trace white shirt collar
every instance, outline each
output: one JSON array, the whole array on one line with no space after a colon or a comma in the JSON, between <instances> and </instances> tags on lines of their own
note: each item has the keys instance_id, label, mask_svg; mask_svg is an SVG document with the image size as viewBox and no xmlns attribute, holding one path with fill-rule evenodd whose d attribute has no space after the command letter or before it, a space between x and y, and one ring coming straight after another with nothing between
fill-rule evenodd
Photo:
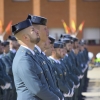
<instances>
[{"instance_id":1,"label":"white shirt collar","mask_svg":"<svg viewBox=\"0 0 100 100\"><path fill-rule=\"evenodd\" d=\"M35 55L35 52L29 48L25 46L21 45L23 47L29 50L29 52L30 50L32 54Z\"/></svg>"},{"instance_id":2,"label":"white shirt collar","mask_svg":"<svg viewBox=\"0 0 100 100\"><path fill-rule=\"evenodd\" d=\"M0 54L0 58L2 58L2 54Z\"/></svg>"},{"instance_id":3,"label":"white shirt collar","mask_svg":"<svg viewBox=\"0 0 100 100\"><path fill-rule=\"evenodd\" d=\"M16 50L14 49L10 49L10 51L13 51L11 52L16 53Z\"/></svg>"},{"instance_id":4,"label":"white shirt collar","mask_svg":"<svg viewBox=\"0 0 100 100\"><path fill-rule=\"evenodd\" d=\"M66 53L67 58L68 56L68 54Z\"/></svg>"},{"instance_id":5,"label":"white shirt collar","mask_svg":"<svg viewBox=\"0 0 100 100\"><path fill-rule=\"evenodd\" d=\"M56 59L55 59L51 56L48 57L52 59L57 63L58 63Z\"/></svg>"},{"instance_id":6,"label":"white shirt collar","mask_svg":"<svg viewBox=\"0 0 100 100\"><path fill-rule=\"evenodd\" d=\"M55 59L51 56L48 57L52 59L55 61L55 62L61 64L60 60L57 60Z\"/></svg>"},{"instance_id":7,"label":"white shirt collar","mask_svg":"<svg viewBox=\"0 0 100 100\"><path fill-rule=\"evenodd\" d=\"M71 50L74 52L74 49Z\"/></svg>"},{"instance_id":8,"label":"white shirt collar","mask_svg":"<svg viewBox=\"0 0 100 100\"><path fill-rule=\"evenodd\" d=\"M36 47L41 54L42 51L39 46L35 45L35 46Z\"/></svg>"},{"instance_id":9,"label":"white shirt collar","mask_svg":"<svg viewBox=\"0 0 100 100\"><path fill-rule=\"evenodd\" d=\"M58 63L61 64L60 60L57 60Z\"/></svg>"},{"instance_id":10,"label":"white shirt collar","mask_svg":"<svg viewBox=\"0 0 100 100\"><path fill-rule=\"evenodd\" d=\"M45 55L47 55L43 52L41 52Z\"/></svg>"}]
</instances>

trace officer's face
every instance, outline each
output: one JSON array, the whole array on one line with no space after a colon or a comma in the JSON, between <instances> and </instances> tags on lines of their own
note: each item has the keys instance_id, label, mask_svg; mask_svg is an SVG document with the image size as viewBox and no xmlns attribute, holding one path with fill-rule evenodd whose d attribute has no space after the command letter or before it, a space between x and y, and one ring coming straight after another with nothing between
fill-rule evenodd
<instances>
[{"instance_id":1,"label":"officer's face","mask_svg":"<svg viewBox=\"0 0 100 100\"><path fill-rule=\"evenodd\" d=\"M3 47L1 43L0 44L0 54L3 53Z\"/></svg>"},{"instance_id":2,"label":"officer's face","mask_svg":"<svg viewBox=\"0 0 100 100\"><path fill-rule=\"evenodd\" d=\"M66 46L67 52L70 52L71 47L71 43L67 43Z\"/></svg>"},{"instance_id":3,"label":"officer's face","mask_svg":"<svg viewBox=\"0 0 100 100\"><path fill-rule=\"evenodd\" d=\"M84 50L84 46L82 44L80 47L81 51L83 51Z\"/></svg>"},{"instance_id":4,"label":"officer's face","mask_svg":"<svg viewBox=\"0 0 100 100\"><path fill-rule=\"evenodd\" d=\"M11 41L10 39L9 43L11 43L9 45L10 49L17 49L18 47L18 42L15 40Z\"/></svg>"},{"instance_id":5,"label":"officer's face","mask_svg":"<svg viewBox=\"0 0 100 100\"><path fill-rule=\"evenodd\" d=\"M54 44L49 44L51 45L49 49L47 49L45 53L46 53L47 56L50 56L51 55L53 50L54 50L53 45Z\"/></svg>"},{"instance_id":6,"label":"officer's face","mask_svg":"<svg viewBox=\"0 0 100 100\"><path fill-rule=\"evenodd\" d=\"M70 51L73 49L74 44L72 42L71 44Z\"/></svg>"},{"instance_id":7,"label":"officer's face","mask_svg":"<svg viewBox=\"0 0 100 100\"><path fill-rule=\"evenodd\" d=\"M7 53L8 53L10 48L9 49L9 45L6 45L4 48L4 52Z\"/></svg>"},{"instance_id":8,"label":"officer's face","mask_svg":"<svg viewBox=\"0 0 100 100\"><path fill-rule=\"evenodd\" d=\"M39 30L40 28L40 37L41 41L46 42L48 40L49 32L47 26L41 25L40 26Z\"/></svg>"},{"instance_id":9,"label":"officer's face","mask_svg":"<svg viewBox=\"0 0 100 100\"><path fill-rule=\"evenodd\" d=\"M56 56L58 59L61 59L61 48L56 48L55 50Z\"/></svg>"},{"instance_id":10,"label":"officer's face","mask_svg":"<svg viewBox=\"0 0 100 100\"><path fill-rule=\"evenodd\" d=\"M79 44L77 40L75 43L75 47L78 47Z\"/></svg>"},{"instance_id":11,"label":"officer's face","mask_svg":"<svg viewBox=\"0 0 100 100\"><path fill-rule=\"evenodd\" d=\"M66 52L65 53L65 48L61 48L60 51L61 49L61 58L63 58L65 56Z\"/></svg>"},{"instance_id":12,"label":"officer's face","mask_svg":"<svg viewBox=\"0 0 100 100\"><path fill-rule=\"evenodd\" d=\"M78 49L74 49L74 52L77 56L78 52Z\"/></svg>"},{"instance_id":13,"label":"officer's face","mask_svg":"<svg viewBox=\"0 0 100 100\"><path fill-rule=\"evenodd\" d=\"M51 42L49 39L49 37L46 41L44 46L45 50L52 48L51 47L50 41Z\"/></svg>"},{"instance_id":14,"label":"officer's face","mask_svg":"<svg viewBox=\"0 0 100 100\"><path fill-rule=\"evenodd\" d=\"M32 26L31 25L29 32L28 36L29 36L31 44L32 43L33 43L37 44L40 40L39 30L38 30Z\"/></svg>"}]
</instances>

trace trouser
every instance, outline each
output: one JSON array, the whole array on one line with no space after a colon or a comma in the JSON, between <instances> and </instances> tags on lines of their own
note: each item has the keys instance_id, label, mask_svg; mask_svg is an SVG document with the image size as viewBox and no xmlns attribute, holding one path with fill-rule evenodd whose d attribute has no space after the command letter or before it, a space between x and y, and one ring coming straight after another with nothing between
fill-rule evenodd
<instances>
[{"instance_id":1,"label":"trouser","mask_svg":"<svg viewBox=\"0 0 100 100\"><path fill-rule=\"evenodd\" d=\"M17 100L17 96L16 91L15 89L7 89L6 91L5 89L4 100Z\"/></svg>"},{"instance_id":2,"label":"trouser","mask_svg":"<svg viewBox=\"0 0 100 100\"><path fill-rule=\"evenodd\" d=\"M78 89L80 88L76 88L74 93L73 100L78 100Z\"/></svg>"},{"instance_id":3,"label":"trouser","mask_svg":"<svg viewBox=\"0 0 100 100\"><path fill-rule=\"evenodd\" d=\"M72 100L72 97L68 97L68 100Z\"/></svg>"},{"instance_id":4,"label":"trouser","mask_svg":"<svg viewBox=\"0 0 100 100\"><path fill-rule=\"evenodd\" d=\"M84 76L80 81L80 87L78 89L78 97L80 98L83 88L84 84Z\"/></svg>"},{"instance_id":5,"label":"trouser","mask_svg":"<svg viewBox=\"0 0 100 100\"><path fill-rule=\"evenodd\" d=\"M3 91L0 87L0 100L3 100Z\"/></svg>"}]
</instances>

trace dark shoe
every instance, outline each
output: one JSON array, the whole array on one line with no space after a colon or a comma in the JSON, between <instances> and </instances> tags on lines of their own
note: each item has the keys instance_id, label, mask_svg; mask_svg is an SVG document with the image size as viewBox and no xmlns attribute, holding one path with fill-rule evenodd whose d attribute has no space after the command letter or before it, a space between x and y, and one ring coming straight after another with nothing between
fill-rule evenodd
<instances>
[{"instance_id":1,"label":"dark shoe","mask_svg":"<svg viewBox=\"0 0 100 100\"><path fill-rule=\"evenodd\" d=\"M81 98L86 98L86 96L81 95Z\"/></svg>"}]
</instances>

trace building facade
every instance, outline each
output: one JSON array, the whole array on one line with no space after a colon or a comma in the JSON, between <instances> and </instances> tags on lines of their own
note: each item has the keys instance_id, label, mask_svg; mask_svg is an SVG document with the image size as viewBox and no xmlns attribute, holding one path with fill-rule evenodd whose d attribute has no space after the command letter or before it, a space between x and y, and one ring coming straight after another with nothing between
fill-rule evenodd
<instances>
[{"instance_id":1,"label":"building facade","mask_svg":"<svg viewBox=\"0 0 100 100\"><path fill-rule=\"evenodd\" d=\"M6 27L9 22L10 21L12 20L14 24L25 19L27 19L26 18L28 14L32 14L46 17L48 20L48 25L47 23L50 33L51 34L57 37L58 36L63 33L64 33L64 29L61 20L63 19L69 27L70 25L71 27L71 21L73 18L76 24L77 29L78 27L82 21L86 21L85 22L84 28L82 32L79 32L77 37L80 39L83 38L87 40L89 51L94 53L95 54L99 52L100 52L100 0L0 0L0 20L2 21L4 29ZM8 34L6 34L5 38L7 38Z\"/></svg>"}]
</instances>

